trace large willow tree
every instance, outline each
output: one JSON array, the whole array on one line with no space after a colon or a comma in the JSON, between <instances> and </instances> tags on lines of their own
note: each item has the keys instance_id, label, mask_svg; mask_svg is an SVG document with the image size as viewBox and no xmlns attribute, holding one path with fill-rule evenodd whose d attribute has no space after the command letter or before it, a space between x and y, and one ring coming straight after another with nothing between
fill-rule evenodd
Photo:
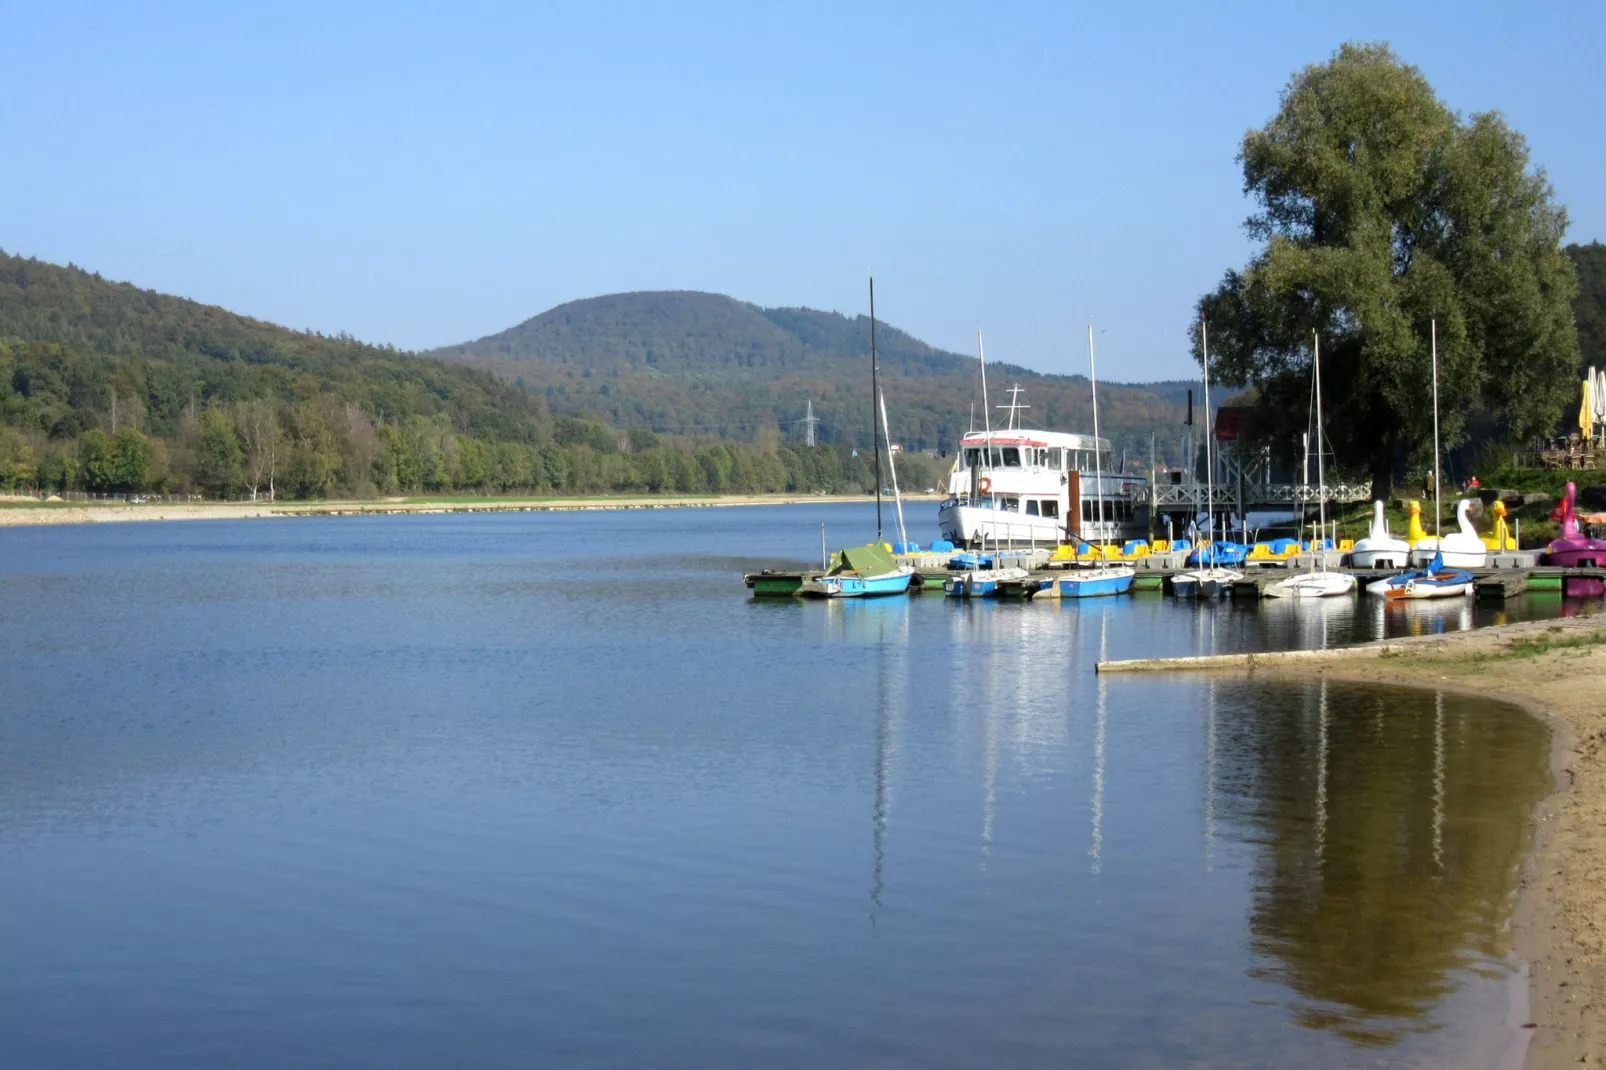
<instances>
[{"instance_id":1,"label":"large willow tree","mask_svg":"<svg viewBox=\"0 0 1606 1070\"><path fill-rule=\"evenodd\" d=\"M1327 64L1306 67L1285 87L1278 112L1264 128L1246 133L1240 156L1247 193L1259 203L1246 227L1265 246L1243 270L1232 270L1197 306L1209 325L1212 373L1226 384L1256 388L1259 437L1285 449L1307 428L1312 332L1320 332L1327 431L1339 465L1370 472L1375 497L1384 497L1399 463L1425 459L1431 447L1430 321L1437 320L1442 434L1447 447L1463 439L1467 416L1479 410L1512 437L1524 438L1553 428L1574 388L1579 350L1571 306L1578 284L1560 245L1567 221L1542 170L1531 168L1526 141L1495 112L1462 118L1442 104L1418 69L1402 63L1386 45L1345 45Z\"/></svg>"}]
</instances>

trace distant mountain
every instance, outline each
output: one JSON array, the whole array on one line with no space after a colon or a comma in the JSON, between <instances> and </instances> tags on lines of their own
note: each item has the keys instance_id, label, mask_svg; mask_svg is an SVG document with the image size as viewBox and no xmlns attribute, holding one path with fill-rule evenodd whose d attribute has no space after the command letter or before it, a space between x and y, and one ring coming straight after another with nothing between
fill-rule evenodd
<instances>
[{"instance_id":1,"label":"distant mountain","mask_svg":"<svg viewBox=\"0 0 1606 1070\"><path fill-rule=\"evenodd\" d=\"M869 444L869 318L801 308L764 308L713 293L666 291L618 294L566 303L498 334L431 352L430 356L495 372L544 397L553 413L592 413L618 425L675 434L703 433L743 439L766 427L799 439L811 397L822 441ZM974 357L938 350L885 323L877 323L877 341L893 436L911 448L948 449L972 423L981 426L979 363ZM1144 385L1100 384L1100 423L1105 436L1146 464L1152 432L1161 458L1178 459L1189 382L1164 382ZM1092 432L1091 394L1087 377L1047 375L1008 364L990 364L987 380L995 425L1011 384L1022 385L1026 421L1040 427Z\"/></svg>"}]
</instances>

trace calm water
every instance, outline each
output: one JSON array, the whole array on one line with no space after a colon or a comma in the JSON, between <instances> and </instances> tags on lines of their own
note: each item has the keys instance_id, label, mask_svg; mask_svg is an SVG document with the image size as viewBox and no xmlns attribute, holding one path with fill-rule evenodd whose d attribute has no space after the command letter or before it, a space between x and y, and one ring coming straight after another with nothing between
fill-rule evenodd
<instances>
[{"instance_id":1,"label":"calm water","mask_svg":"<svg viewBox=\"0 0 1606 1070\"><path fill-rule=\"evenodd\" d=\"M816 554L822 516L838 541L867 538L864 507L819 507L588 514L388 518L0 530L0 1031L8 1067L921 1067L1494 1065L1511 1046L1509 920L1530 809L1547 787L1545 731L1514 710L1458 697L1337 687L1095 677L1095 658L1262 648L1469 626L1486 618L1472 607L1192 607L1150 596L1089 604L958 605L933 596L858 604L755 604L740 585L740 570ZM914 508L910 527L930 531L932 508Z\"/></svg>"}]
</instances>

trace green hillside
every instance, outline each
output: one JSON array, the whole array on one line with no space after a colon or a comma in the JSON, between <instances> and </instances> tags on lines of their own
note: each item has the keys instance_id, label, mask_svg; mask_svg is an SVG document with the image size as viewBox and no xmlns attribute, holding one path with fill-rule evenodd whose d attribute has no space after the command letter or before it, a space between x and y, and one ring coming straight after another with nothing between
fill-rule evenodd
<instances>
[{"instance_id":1,"label":"green hillside","mask_svg":"<svg viewBox=\"0 0 1606 1070\"><path fill-rule=\"evenodd\" d=\"M850 491L874 487L869 459L839 446L805 447L782 443L774 432L739 443L620 429L589 419L549 414L545 400L489 373L337 337L297 332L206 305L105 280L91 272L0 254L0 490L199 493L215 497L273 493L280 497L360 496L417 491L580 493L659 491L693 492ZM911 457L907 471L912 486L936 483L939 463Z\"/></svg>"},{"instance_id":2,"label":"green hillside","mask_svg":"<svg viewBox=\"0 0 1606 1070\"><path fill-rule=\"evenodd\" d=\"M433 356L499 373L542 396L553 412L594 412L619 425L679 433L709 433L739 438L766 427L800 438L807 402L812 398L822 441L868 444L871 425L869 398L869 319L801 308L762 308L716 294L674 291L618 294L564 304L499 334L432 352ZM948 450L974 419L981 425L979 363L974 357L937 350L895 328L878 323L877 342L894 436L911 448ZM1117 446L1147 459L1150 433L1157 433L1162 458L1177 452L1189 382L1142 385L1100 384L1101 429ZM990 401L999 405L1011 383L1022 385L1029 423L1054 429L1092 431L1091 396L1086 377L1047 375L1003 363L988 366Z\"/></svg>"}]
</instances>

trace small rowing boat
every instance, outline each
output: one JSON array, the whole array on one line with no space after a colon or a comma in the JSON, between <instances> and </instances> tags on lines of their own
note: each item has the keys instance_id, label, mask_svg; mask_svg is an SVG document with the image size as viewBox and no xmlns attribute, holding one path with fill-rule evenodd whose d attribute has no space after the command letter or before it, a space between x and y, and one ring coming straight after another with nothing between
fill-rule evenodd
<instances>
[{"instance_id":1,"label":"small rowing boat","mask_svg":"<svg viewBox=\"0 0 1606 1070\"><path fill-rule=\"evenodd\" d=\"M1442 554L1436 554L1425 568L1409 570L1392 577L1369 584L1366 589L1368 593L1391 599L1429 599L1458 597L1472 594L1474 587L1474 577L1468 570L1446 567Z\"/></svg>"}]
</instances>

